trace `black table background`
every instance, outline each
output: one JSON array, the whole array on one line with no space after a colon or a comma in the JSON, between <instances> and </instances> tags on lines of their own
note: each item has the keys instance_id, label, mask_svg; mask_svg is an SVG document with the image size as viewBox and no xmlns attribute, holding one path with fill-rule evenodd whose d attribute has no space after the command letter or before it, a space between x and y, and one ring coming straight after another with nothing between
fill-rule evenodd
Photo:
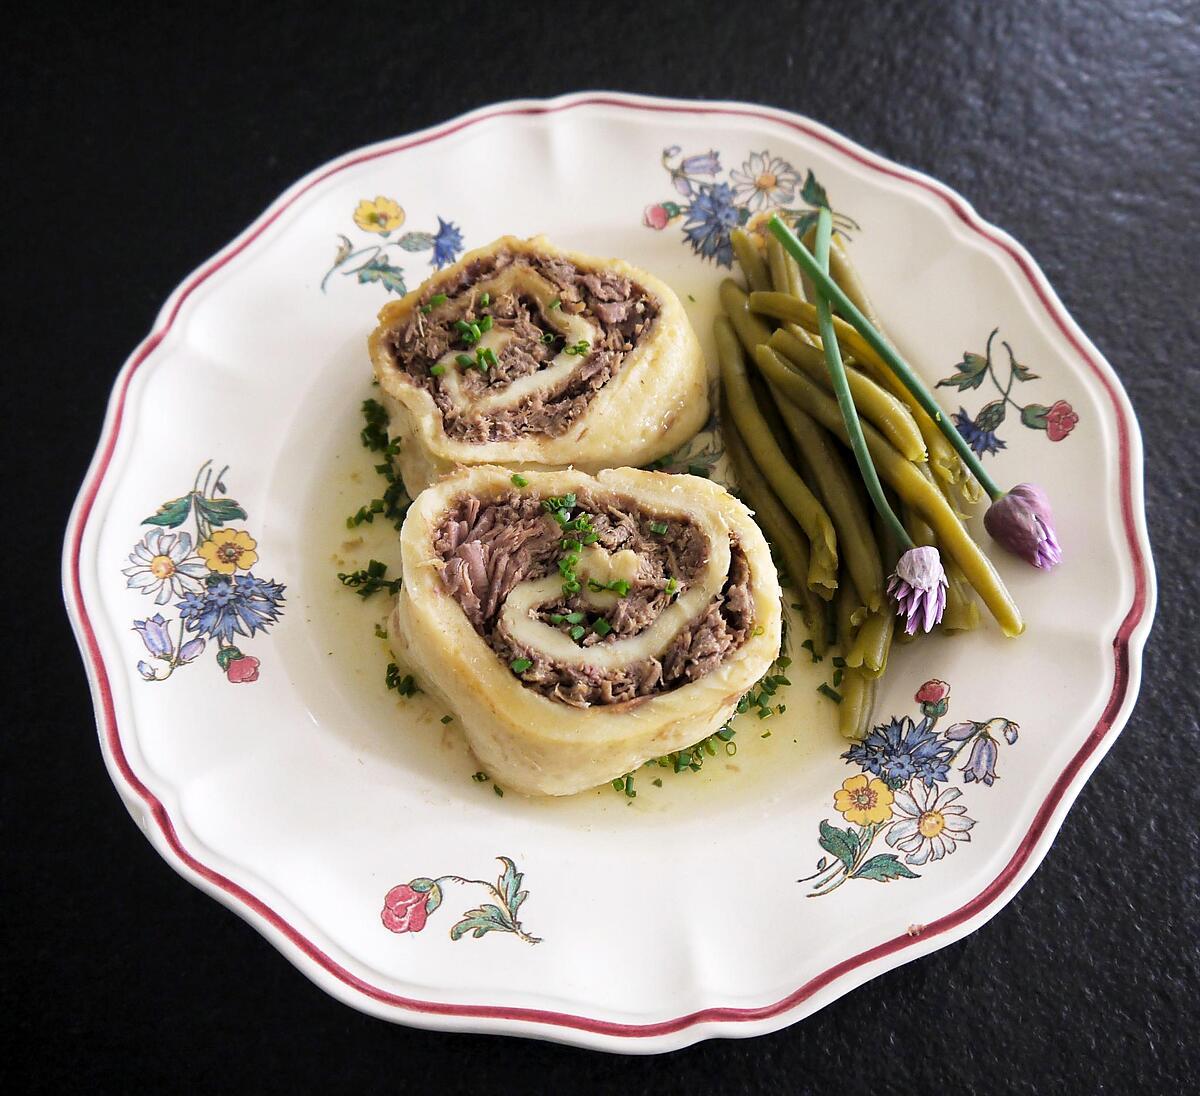
<instances>
[{"instance_id":1,"label":"black table background","mask_svg":"<svg viewBox=\"0 0 1200 1096\"><path fill-rule=\"evenodd\" d=\"M678 7L664 3L517 10L500 4L351 5L303 16L275 3L240 6L199 24L161 13L9 17L6 67L6 329L18 339L5 373L6 537L9 576L19 591L5 650L8 719L3 766L4 1025L12 1036L0 1073L32 1089L294 1091L408 1088L454 1091L561 1091L588 1083L615 1091L1171 1091L1197 1072L1199 878L1196 635L1198 269L1195 222L1200 213L1200 15L1195 4L967 2ZM1046 862L1012 904L972 937L886 975L791 1029L750 1041L715 1041L657 1059L616 1058L543 1043L406 1030L360 1015L317 990L242 921L173 874L130 821L102 766L82 669L54 587L62 526L97 437L110 382L171 289L299 176L333 155L443 120L489 101L591 88L757 101L805 112L872 148L942 179L1029 247L1067 306L1123 377L1147 443L1147 499L1162 601L1147 653L1141 700L1126 730L1079 798Z\"/></svg>"}]
</instances>

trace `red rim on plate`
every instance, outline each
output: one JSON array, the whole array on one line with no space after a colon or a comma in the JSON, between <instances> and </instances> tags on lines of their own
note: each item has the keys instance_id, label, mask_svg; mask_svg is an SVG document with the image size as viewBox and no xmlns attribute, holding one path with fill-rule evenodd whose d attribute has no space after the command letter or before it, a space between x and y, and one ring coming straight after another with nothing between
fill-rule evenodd
<instances>
[{"instance_id":1,"label":"red rim on plate","mask_svg":"<svg viewBox=\"0 0 1200 1096\"><path fill-rule=\"evenodd\" d=\"M833 983L872 963L916 947L951 932L1015 895L1014 880L1037 865L1035 854L1083 768L1123 722L1120 714L1139 678L1141 643L1131 648L1132 636L1152 607L1152 580L1135 505L1135 488L1140 487L1140 451L1134 469L1136 426L1120 385L1079 337L1072 322L1024 250L979 218L963 199L927 177L881 160L843 138L796 115L749 106L682 102L590 93L553 101L501 104L425 132L350 155L322 169L279 200L233 245L196 271L178 289L170 309L129 359L117 383L103 435L68 526L64 555L64 593L92 681L100 734L120 779L145 808L165 847L181 866L204 881L237 912L267 923L312 962L350 989L375 1002L413 1014L499 1020L545 1026L548 1038L557 1027L631 1040L667 1035L705 1024L762 1021L785 1014ZM1113 638L1113 678L1109 698L1097 723L1056 780L1012 856L995 878L968 902L911 934L901 934L840 962L773 1003L754 1008L712 1007L654 1023L628 1024L556 1011L498 1005L459 1005L404 997L376 987L342 966L258 897L202 862L182 845L167 809L132 770L124 750L108 677L81 589L80 566L82 538L123 424L126 398L132 377L148 360L170 330L182 306L194 290L253 243L296 200L329 177L355 165L445 138L469 126L507 116L554 114L587 106L610 106L645 112L739 116L780 124L834 149L867 168L923 189L945 203L964 225L1003 252L1016 264L1050 318L1105 391L1113 406L1117 430L1122 523L1134 572L1134 597Z\"/></svg>"}]
</instances>

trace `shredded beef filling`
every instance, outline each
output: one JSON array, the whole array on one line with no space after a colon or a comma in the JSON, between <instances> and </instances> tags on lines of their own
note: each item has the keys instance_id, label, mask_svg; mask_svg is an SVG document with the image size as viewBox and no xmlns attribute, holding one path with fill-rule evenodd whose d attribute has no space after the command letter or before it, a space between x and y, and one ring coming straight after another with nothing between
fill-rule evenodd
<instances>
[{"instance_id":1,"label":"shredded beef filling","mask_svg":"<svg viewBox=\"0 0 1200 1096\"><path fill-rule=\"evenodd\" d=\"M625 702L670 690L706 675L744 642L754 624L747 560L736 540L732 541L730 571L723 589L698 619L681 631L659 658L644 658L618 669L603 671L561 664L509 637L498 618L507 596L519 582L539 579L557 570L563 534L539 499L512 492L487 504L472 498L460 498L445 516L433 545L443 562L442 581L447 592L456 599L475 629L506 664L523 657L531 662L520 678L540 693L579 707ZM629 548L637 554L641 564L628 592L602 614L577 595L538 608L537 617L568 633L573 625L566 616L581 613L588 626L580 644L585 647L636 635L652 625L673 599L663 591L667 578L674 576L683 592L708 562L705 536L691 522L668 519L666 533L655 533L650 524L659 521L628 499L602 501L580 491L576 510L588 513L600 545L611 553ZM606 634L596 633L593 623L602 616L612 630Z\"/></svg>"},{"instance_id":2,"label":"shredded beef filling","mask_svg":"<svg viewBox=\"0 0 1200 1096\"><path fill-rule=\"evenodd\" d=\"M660 314L659 300L629 278L608 272L588 272L563 259L502 252L473 261L435 289L449 299L424 315L419 309L389 335L388 344L398 367L429 390L443 417L444 429L449 437L476 443L505 440L532 434L554 437L568 431L597 393L617 373L624 359ZM510 328L513 335L487 373L468 368L462 375L469 393L493 392L543 368L563 349L563 339L542 314L536 301L514 293L502 294L482 308L473 286L515 264L528 266L558 287L561 309L596 322L602 335L580 359L578 368L555 389L540 392L489 415L455 408L430 368L453 347L462 347L455 320L477 321L486 311L497 328ZM428 306L434 289L425 291L418 303Z\"/></svg>"}]
</instances>

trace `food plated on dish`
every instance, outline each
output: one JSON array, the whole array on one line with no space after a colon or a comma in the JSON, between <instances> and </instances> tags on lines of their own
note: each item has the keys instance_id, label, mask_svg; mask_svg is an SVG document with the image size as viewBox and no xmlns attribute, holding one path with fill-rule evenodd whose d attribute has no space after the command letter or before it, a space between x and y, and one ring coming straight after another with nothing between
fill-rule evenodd
<instances>
[{"instance_id":1,"label":"food plated on dish","mask_svg":"<svg viewBox=\"0 0 1200 1096\"><path fill-rule=\"evenodd\" d=\"M671 1050L704 1037L757 1034L795 1021L877 974L961 937L995 914L1037 867L1073 799L1132 708L1155 595L1142 514L1138 428L1115 375L1067 315L1028 254L949 191L805 119L760 107L586 95L492 107L434 130L353 153L300 181L239 239L182 285L118 380L104 437L70 525L63 565L69 607L91 675L104 758L128 807L169 864L238 911L318 984L351 1005L402 1024L547 1037L627 1052ZM698 739L576 795L525 795L473 754L466 724L487 687L475 671L441 688L439 669L412 661L393 615L439 568L435 552L410 574L400 533L425 489L490 466L498 492L575 499L567 524L615 496L566 485L543 496L538 475L609 477L608 465L662 476L691 512L709 511L693 480L721 486L771 547L782 599L779 657L763 672L731 644L708 674L646 699L580 707L523 682L442 584L436 612L522 701L596 726L612 743L634 735L638 712L725 675L761 673L727 715L689 706ZM672 289L700 346L710 414L693 437L657 457L628 451L632 413L606 428L601 466L494 455L433 468L371 376L364 344L381 308L505 233L583 256L621 256L646 277L630 279L663 301L650 277ZM1004 496L999 506L917 399L828 290L840 360L884 498L916 548L935 542L947 585L898 574L902 542L867 489L821 338L816 277L799 265L772 281L772 213L818 259L814 226L822 205L834 207L830 275L853 298L838 255L852 256L873 307L864 315L930 390ZM629 581L589 606L548 605L535 635L579 662L618 642L601 633L649 605ZM554 539L552 580L583 563L586 534ZM1026 563L1055 553L1037 521L1045 495L1065 562L1051 571ZM713 381L720 366L745 372L753 407ZM516 169L477 185L479 159L499 148ZM755 412L806 496L735 410ZM479 347L456 340L454 365L475 388ZM737 335L745 315L762 323L770 356ZM767 269L750 281L743 231ZM594 409L633 359L631 350L589 406ZM975 547L957 537L923 473ZM404 449L416 454L412 495L405 490ZM653 529L634 554L656 566ZM1008 521L1010 552L983 522Z\"/></svg>"}]
</instances>

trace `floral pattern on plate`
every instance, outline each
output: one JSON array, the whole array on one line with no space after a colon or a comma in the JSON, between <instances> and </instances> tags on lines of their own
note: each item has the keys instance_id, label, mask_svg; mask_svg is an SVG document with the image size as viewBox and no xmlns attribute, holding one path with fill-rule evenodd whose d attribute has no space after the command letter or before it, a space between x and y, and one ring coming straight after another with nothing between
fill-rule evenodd
<instances>
[{"instance_id":1,"label":"floral pattern on plate","mask_svg":"<svg viewBox=\"0 0 1200 1096\"><path fill-rule=\"evenodd\" d=\"M165 502L141 524L153 526L133 547L124 570L128 588L153 597L156 607L173 603L179 618L167 619L161 611L132 623L150 658L137 663L138 674L147 682L166 681L179 667L196 661L211 643L216 646L216 662L230 683L251 683L259 678L260 659L244 653L234 642L234 636L250 638L274 625L283 613L285 585L256 577L250 570L259 561L257 540L246 530L231 527L230 522L247 520L246 511L232 498L226 496L225 468L214 474L211 460L201 465L190 492ZM180 529L190 520L195 532Z\"/></svg>"},{"instance_id":2,"label":"floral pattern on plate","mask_svg":"<svg viewBox=\"0 0 1200 1096\"><path fill-rule=\"evenodd\" d=\"M523 874L517 871L514 861L507 857L499 856L503 869L495 884L482 880L467 879L456 875L444 875L435 879L419 877L393 887L385 895L383 908L380 915L383 926L394 934L415 933L423 930L429 918L443 903L445 883L483 887L495 901L468 910L449 930L450 939L456 941L469 933L477 939L492 931L511 933L530 945L540 943L540 939L526 932L517 916L518 911L528 896L528 892L521 889Z\"/></svg>"},{"instance_id":3,"label":"floral pattern on plate","mask_svg":"<svg viewBox=\"0 0 1200 1096\"><path fill-rule=\"evenodd\" d=\"M937 382L937 387L951 387L960 392L979 389L989 378L1001 396L988 403L973 417L961 406L952 416L955 424L966 441L978 455L994 454L1008 445L997 436L997 430L1005 421L1009 407L1017 413L1021 424L1031 429L1045 431L1049 441L1058 442L1067 437L1078 423L1079 417L1069 402L1061 399L1050 405L1036 403L1020 404L1011 394L1015 383L1036 380L1040 377L1017 360L1009 343L1001 339L1008 358L1008 381L1001 385L993 358L993 345L999 330L995 327L988 337L984 354L965 352L954 373Z\"/></svg>"},{"instance_id":4,"label":"floral pattern on plate","mask_svg":"<svg viewBox=\"0 0 1200 1096\"><path fill-rule=\"evenodd\" d=\"M916 723L908 716L891 717L842 755L848 763L858 765L863 772L846 779L834 794L833 805L850 827L842 829L822 819L817 843L829 856L820 857L813 874L798 881L812 885L808 898L827 895L852 878L882 882L920 877L913 869L953 854L960 843L969 843L976 821L968 816L961 789L949 785L953 765L969 747L965 763L957 769L964 784L994 785L1000 741L1015 745L1020 726L1007 718L958 722L938 732L937 723L949 710L950 685L934 678L924 683L914 696L923 716ZM880 835L895 852L870 852Z\"/></svg>"},{"instance_id":5,"label":"floral pattern on plate","mask_svg":"<svg viewBox=\"0 0 1200 1096\"><path fill-rule=\"evenodd\" d=\"M732 267L733 255L730 232L737 227L764 235L766 222L772 214L778 214L801 237L816 221L819 207L830 204L826 192L810 169L803 175L787 161L766 151L750 153L740 167L729 171L727 180L721 178L723 170L717 149L684 156L680 145L673 145L662 150L661 161L679 198L647 205L643 212L643 225L661 232L673 221L681 219L684 238L696 254L721 266ZM859 227L852 217L833 211L835 231L848 235Z\"/></svg>"},{"instance_id":6,"label":"floral pattern on plate","mask_svg":"<svg viewBox=\"0 0 1200 1096\"><path fill-rule=\"evenodd\" d=\"M458 225L439 216L436 232L408 231L394 238L392 234L400 229L406 221L406 212L395 200L379 194L375 199L361 199L352 214L353 223L369 238L356 244L346 235L338 234L338 245L333 262L321 281L321 290L326 293L328 283L335 272L347 277L356 276L357 284L379 284L388 292L403 296L408 292L404 269L393 261L406 253L431 252L430 264L435 270L455 262L463 249L462 231Z\"/></svg>"}]
</instances>

